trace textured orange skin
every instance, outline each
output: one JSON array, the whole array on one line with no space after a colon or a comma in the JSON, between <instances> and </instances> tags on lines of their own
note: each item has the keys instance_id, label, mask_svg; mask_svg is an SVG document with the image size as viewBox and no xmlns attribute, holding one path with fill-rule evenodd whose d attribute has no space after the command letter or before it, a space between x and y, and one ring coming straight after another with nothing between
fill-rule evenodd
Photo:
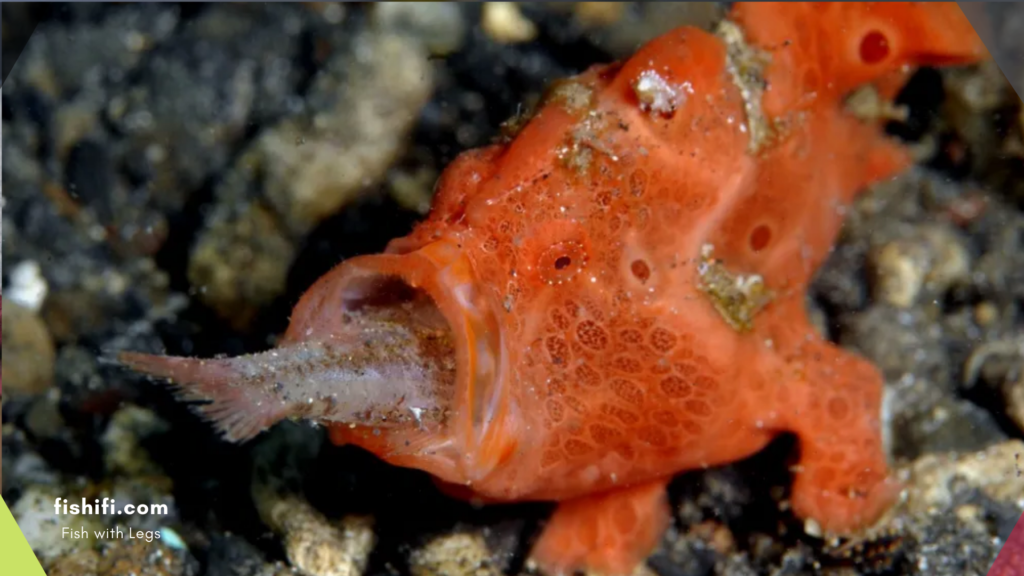
<instances>
[{"instance_id":1,"label":"textured orange skin","mask_svg":"<svg viewBox=\"0 0 1024 576\"><path fill-rule=\"evenodd\" d=\"M736 4L730 18L742 27L749 43L771 54L763 111L784 124L775 141L750 154L743 97L726 70L726 46L717 36L692 28L680 28L650 42L622 65L598 66L570 81L594 95L583 107L557 97L546 103L511 142L463 153L443 174L429 218L382 254L351 259L323 277L297 305L285 342L330 328L333 310L383 276L396 276L430 294L452 324L458 344L459 377L451 420L443 428L332 427L332 440L361 446L394 464L430 471L450 493L490 501L563 500L532 554L552 574L586 567L607 574L627 574L654 548L669 520L664 487L675 472L738 461L762 449L777 433L795 432L801 452L791 499L796 515L815 519L826 531L849 532L872 522L891 504L899 489L889 476L880 433L881 375L872 365L824 341L811 327L804 308L805 288L835 242L845 207L860 189L907 167L909 157L876 126L843 113L842 98L852 89L874 80L883 94L894 95L913 65L968 63L986 56L983 46L955 4ZM709 244L730 273L761 276L775 296L745 333L730 327L698 286L702 247ZM642 110L632 84L649 69L676 86L688 81L692 90L670 118ZM889 54L879 63L865 64L860 57L860 39L875 29L888 37ZM590 153L583 169L569 164Z\"/></svg>"}]
</instances>

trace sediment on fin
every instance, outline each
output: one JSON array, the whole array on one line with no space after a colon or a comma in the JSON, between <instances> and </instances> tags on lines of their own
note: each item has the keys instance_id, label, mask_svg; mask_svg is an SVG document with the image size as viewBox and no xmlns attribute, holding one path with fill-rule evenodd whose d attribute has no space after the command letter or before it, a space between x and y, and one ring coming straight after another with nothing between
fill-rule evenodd
<instances>
[{"instance_id":1,"label":"sediment on fin","mask_svg":"<svg viewBox=\"0 0 1024 576\"><path fill-rule=\"evenodd\" d=\"M557 156L564 166L574 171L581 176L586 174L593 165L595 158L595 152L603 155L613 162L617 162L621 159L605 142L602 137L607 131L609 124L606 113L591 109L571 130L566 137L566 143L556 149Z\"/></svg>"},{"instance_id":2,"label":"sediment on fin","mask_svg":"<svg viewBox=\"0 0 1024 576\"><path fill-rule=\"evenodd\" d=\"M744 39L743 33L738 25L728 20L721 20L714 33L725 43L727 49L726 68L739 91L744 103L749 141L748 150L750 154L755 155L767 145L774 136L774 129L771 123L765 116L762 109L762 99L766 86L764 75L764 69L770 61L771 56L748 45Z\"/></svg>"},{"instance_id":3,"label":"sediment on fin","mask_svg":"<svg viewBox=\"0 0 1024 576\"><path fill-rule=\"evenodd\" d=\"M761 276L756 274L745 275L732 272L722 262L712 258L713 248L710 244L705 244L702 248L698 273L700 278L699 287L710 299L715 308L727 323L734 329L741 332L750 331L753 327L754 319L758 312L772 300L773 294L766 286Z\"/></svg>"},{"instance_id":4,"label":"sediment on fin","mask_svg":"<svg viewBox=\"0 0 1024 576\"><path fill-rule=\"evenodd\" d=\"M588 111L593 108L595 101L594 87L588 82L576 77L553 81L543 95L538 105L538 110L551 103L563 106L571 114L580 114Z\"/></svg>"}]
</instances>

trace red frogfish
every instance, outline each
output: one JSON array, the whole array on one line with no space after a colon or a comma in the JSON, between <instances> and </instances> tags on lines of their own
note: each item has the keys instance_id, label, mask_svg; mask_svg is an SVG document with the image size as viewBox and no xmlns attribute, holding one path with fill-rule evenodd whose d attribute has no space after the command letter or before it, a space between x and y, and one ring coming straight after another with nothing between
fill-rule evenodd
<instances>
[{"instance_id":1,"label":"red frogfish","mask_svg":"<svg viewBox=\"0 0 1024 576\"><path fill-rule=\"evenodd\" d=\"M737 3L713 32L685 26L650 41L624 62L600 66L553 85L530 117L519 119L504 142L462 153L440 176L430 216L380 254L350 258L319 279L298 302L282 341L270 351L235 358L197 359L123 353L120 361L137 371L169 379L232 441L246 440L284 418L310 419L327 425L334 443L362 446L391 464L425 470L450 494L489 502L558 501L530 557L550 575L584 569L615 576L631 573L657 545L670 520L665 485L678 472L732 462L755 454L783 431L796 434L800 453L790 500L793 512L832 533L854 532L877 520L899 496L883 446L880 420L882 376L872 364L836 347L814 331L805 308L805 290L836 240L847 204L869 184L894 175L912 163L906 150L884 134L880 119L852 114L848 96L869 85L882 100L892 99L916 66L964 65L989 55L955 3Z\"/></svg>"}]
</instances>

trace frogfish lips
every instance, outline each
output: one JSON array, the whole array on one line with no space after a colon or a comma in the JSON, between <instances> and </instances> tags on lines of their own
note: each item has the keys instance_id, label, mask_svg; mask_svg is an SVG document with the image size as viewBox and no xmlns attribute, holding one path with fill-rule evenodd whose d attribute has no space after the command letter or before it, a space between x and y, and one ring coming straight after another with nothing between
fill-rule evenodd
<instances>
[{"instance_id":1,"label":"frogfish lips","mask_svg":"<svg viewBox=\"0 0 1024 576\"><path fill-rule=\"evenodd\" d=\"M508 380L506 345L497 315L496 305L486 296L473 267L458 239L446 238L423 243L406 237L392 242L383 254L361 256L348 260L327 274L311 287L296 306L285 341L300 340L306 332L321 333L330 331L340 310L353 314L363 310L395 310L397 305L411 306L414 315L403 318L404 323L443 326L450 336L454 377L442 401L445 414L444 427L432 434L434 449L445 445L451 459L463 461L452 465L469 478L484 476L506 458L516 443L513 432L516 408ZM434 468L425 462L417 462L421 467Z\"/></svg>"}]
</instances>

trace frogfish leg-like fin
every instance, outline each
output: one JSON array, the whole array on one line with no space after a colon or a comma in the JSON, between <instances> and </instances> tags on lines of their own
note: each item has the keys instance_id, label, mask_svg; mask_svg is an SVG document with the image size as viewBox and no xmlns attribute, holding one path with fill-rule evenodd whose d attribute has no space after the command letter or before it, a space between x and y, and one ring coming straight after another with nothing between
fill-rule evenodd
<instances>
[{"instance_id":1,"label":"frogfish leg-like fin","mask_svg":"<svg viewBox=\"0 0 1024 576\"><path fill-rule=\"evenodd\" d=\"M670 477L599 494L584 496L560 503L531 552L531 558L547 574L554 576L569 576L576 570L591 570L606 576L629 576L657 546L670 522L670 515L666 488Z\"/></svg>"}]
</instances>

